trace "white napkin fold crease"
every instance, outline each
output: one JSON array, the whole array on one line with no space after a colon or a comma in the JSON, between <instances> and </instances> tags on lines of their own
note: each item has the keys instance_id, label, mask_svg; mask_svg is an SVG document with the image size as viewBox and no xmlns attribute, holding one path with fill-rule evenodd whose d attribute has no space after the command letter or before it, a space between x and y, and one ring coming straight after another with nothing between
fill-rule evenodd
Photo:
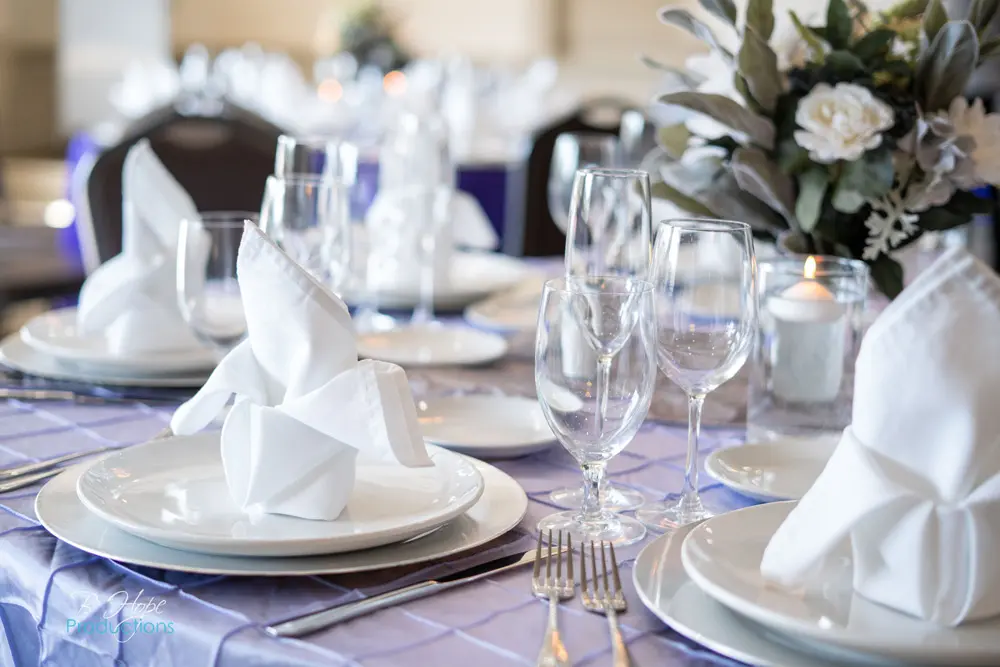
<instances>
[{"instance_id":1,"label":"white napkin fold crease","mask_svg":"<svg viewBox=\"0 0 1000 667\"><path fill-rule=\"evenodd\" d=\"M996 404L1000 390L1000 277L962 248L946 252L887 307L866 334L857 359L852 423L819 478L776 532L765 551L760 569L766 578L793 587L821 574L829 559L846 540L851 541L855 592L871 600L940 625L951 626L1000 614L1000 571L994 562L1000 550L1000 412Z\"/></svg>"},{"instance_id":2,"label":"white napkin fold crease","mask_svg":"<svg viewBox=\"0 0 1000 667\"><path fill-rule=\"evenodd\" d=\"M356 457L360 453L384 462L398 462L409 467L432 465L425 448L404 369L389 363L358 360L354 328L345 303L300 268L253 224L247 223L236 263L249 337L224 358L202 389L176 412L170 424L176 434L190 434L208 426L234 394L235 402L222 427L222 456L227 484L234 502L248 512L261 511L318 520L335 520L345 508L354 485Z\"/></svg>"},{"instance_id":3,"label":"white napkin fold crease","mask_svg":"<svg viewBox=\"0 0 1000 667\"><path fill-rule=\"evenodd\" d=\"M143 139L129 150L123 166L123 213L122 252L96 269L86 280L80 292L77 315L77 326L83 335L104 337L110 352L125 356L133 353L189 350L201 347L181 316L176 297L176 256L181 222L185 219L196 219L198 214L192 199L158 159L147 140Z\"/></svg>"}]
</instances>

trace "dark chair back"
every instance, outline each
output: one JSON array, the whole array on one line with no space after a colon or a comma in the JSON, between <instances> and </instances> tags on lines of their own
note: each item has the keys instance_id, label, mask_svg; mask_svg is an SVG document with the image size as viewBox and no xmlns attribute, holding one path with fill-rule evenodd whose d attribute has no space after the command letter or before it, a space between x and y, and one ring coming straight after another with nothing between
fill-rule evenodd
<instances>
[{"instance_id":1,"label":"dark chair back","mask_svg":"<svg viewBox=\"0 0 1000 667\"><path fill-rule=\"evenodd\" d=\"M209 116L181 114L172 107L156 111L137 122L118 143L102 152L92 166L85 186L89 221L77 221L91 226L89 240L95 247L101 263L121 252L122 216L122 168L129 149L142 138L147 138L157 156L191 196L199 210L258 211L261 205L266 179L274 171L276 144L282 130L253 113L227 103L220 113Z\"/></svg>"},{"instance_id":2,"label":"dark chair back","mask_svg":"<svg viewBox=\"0 0 1000 667\"><path fill-rule=\"evenodd\" d=\"M527 164L524 223L521 247L522 254L526 256L549 256L562 255L565 249L566 237L557 227L550 214L548 204L548 182L555 142L558 136L565 133L584 132L619 134L621 114L631 107L628 103L614 99L597 99L586 104L571 114L542 129L536 134ZM596 119L603 112L610 112L614 119L608 123Z\"/></svg>"}]
</instances>

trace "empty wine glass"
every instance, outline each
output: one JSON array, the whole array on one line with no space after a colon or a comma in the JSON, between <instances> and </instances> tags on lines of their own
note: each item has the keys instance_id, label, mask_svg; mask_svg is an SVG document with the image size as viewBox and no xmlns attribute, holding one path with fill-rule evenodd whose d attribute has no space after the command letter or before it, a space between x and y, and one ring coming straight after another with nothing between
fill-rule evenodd
<instances>
[{"instance_id":1,"label":"empty wine glass","mask_svg":"<svg viewBox=\"0 0 1000 667\"><path fill-rule=\"evenodd\" d=\"M637 520L616 514L602 506L601 494L607 463L632 441L648 412L657 374L654 348L653 285L645 281L627 277L568 277L547 282L543 292L535 349L535 385L545 419L560 442L581 465L584 476L584 497L581 509L554 514L539 522L539 530L568 530L576 540L604 540L620 544L630 544L644 537L645 529ZM594 352L594 362L585 373L582 368L568 372L563 360L566 339L571 337Z\"/></svg>"},{"instance_id":2,"label":"empty wine glass","mask_svg":"<svg viewBox=\"0 0 1000 667\"><path fill-rule=\"evenodd\" d=\"M359 158L357 145L329 137L301 137L289 135L281 135L278 140L275 161L274 175L281 177L300 175L321 176L346 186L354 184L357 178Z\"/></svg>"},{"instance_id":3,"label":"empty wine glass","mask_svg":"<svg viewBox=\"0 0 1000 667\"><path fill-rule=\"evenodd\" d=\"M615 135L590 132L592 133L565 133L558 136L554 145L548 183L548 202L550 215L561 232L566 233L569 225L570 207L574 197L574 184L577 171L588 166L605 167L615 167L620 165L620 141Z\"/></svg>"},{"instance_id":4,"label":"empty wine glass","mask_svg":"<svg viewBox=\"0 0 1000 667\"><path fill-rule=\"evenodd\" d=\"M587 167L577 171L574 182L565 255L565 271L567 276L617 275L644 278L648 274L651 249L650 186L648 173L636 170ZM581 339L567 326L562 361L568 373L589 374L597 361L593 351L581 343ZM605 481L601 491L604 508L619 510L636 509L646 500L638 491L616 487ZM560 507L575 508L582 506L585 491L580 487L569 489L557 489L550 494L550 500Z\"/></svg>"},{"instance_id":5,"label":"empty wine glass","mask_svg":"<svg viewBox=\"0 0 1000 667\"><path fill-rule=\"evenodd\" d=\"M636 512L637 518L648 526L660 530L675 528L714 515L699 496L698 442L702 407L706 395L734 376L744 364L750 353L758 324L758 298L756 286L756 265L750 227L745 223L714 220L673 220L661 223L657 230L650 279L654 284L656 327L656 357L661 371L687 394L689 403L688 440L684 484L679 500L648 505Z\"/></svg>"},{"instance_id":6,"label":"empty wine glass","mask_svg":"<svg viewBox=\"0 0 1000 667\"><path fill-rule=\"evenodd\" d=\"M351 244L351 224L349 214L347 188L336 181L322 176L296 174L282 177L270 176L267 180L260 218L261 228L295 261L335 292L340 293L350 274Z\"/></svg>"},{"instance_id":7,"label":"empty wine glass","mask_svg":"<svg viewBox=\"0 0 1000 667\"><path fill-rule=\"evenodd\" d=\"M238 344L246 335L246 323L237 275L237 255L246 222L257 223L257 214L248 212L205 212L196 219L186 219L181 222L177 259L177 291L179 307L183 318L197 338L212 348L222 356Z\"/></svg>"}]
</instances>

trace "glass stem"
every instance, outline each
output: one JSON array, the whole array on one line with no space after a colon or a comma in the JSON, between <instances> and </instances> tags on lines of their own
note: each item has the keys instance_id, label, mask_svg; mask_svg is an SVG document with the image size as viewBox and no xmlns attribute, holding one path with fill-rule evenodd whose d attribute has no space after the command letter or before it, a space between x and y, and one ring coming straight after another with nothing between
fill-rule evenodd
<instances>
[{"instance_id":1,"label":"glass stem","mask_svg":"<svg viewBox=\"0 0 1000 667\"><path fill-rule=\"evenodd\" d=\"M606 466L604 461L583 463L582 467L584 478L584 495L582 507L582 520L592 522L601 520L602 514L601 489L605 482Z\"/></svg>"},{"instance_id":2,"label":"glass stem","mask_svg":"<svg viewBox=\"0 0 1000 667\"><path fill-rule=\"evenodd\" d=\"M688 442L686 459L684 483L680 503L682 507L690 507L700 503L698 492L699 477L698 444L702 411L705 395L689 395L688 400L689 413L688 428Z\"/></svg>"},{"instance_id":3,"label":"glass stem","mask_svg":"<svg viewBox=\"0 0 1000 667\"><path fill-rule=\"evenodd\" d=\"M603 438L606 417L612 358L611 356L605 356L603 355L598 357L597 375L595 388L597 405L596 418L596 430L598 437Z\"/></svg>"},{"instance_id":4,"label":"glass stem","mask_svg":"<svg viewBox=\"0 0 1000 667\"><path fill-rule=\"evenodd\" d=\"M435 249L435 217L437 212L432 192L424 212L428 217L423 221L423 228L420 234L419 252L420 274L420 290L418 307L414 310L411 320L411 324L430 324L434 318Z\"/></svg>"}]
</instances>

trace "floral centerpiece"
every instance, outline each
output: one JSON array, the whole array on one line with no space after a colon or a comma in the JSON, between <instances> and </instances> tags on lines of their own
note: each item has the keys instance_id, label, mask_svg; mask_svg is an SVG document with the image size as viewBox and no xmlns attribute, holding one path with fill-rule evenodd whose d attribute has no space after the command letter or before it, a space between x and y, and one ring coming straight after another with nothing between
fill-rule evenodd
<instances>
[{"instance_id":1,"label":"floral centerpiece","mask_svg":"<svg viewBox=\"0 0 1000 667\"><path fill-rule=\"evenodd\" d=\"M685 10L668 7L659 11L662 22L685 29L709 44L717 66L715 76L679 73L689 89L664 94L659 102L686 110L690 118L661 129L661 146L680 161L665 170L654 192L690 213L740 219L776 235L787 229L804 251L862 259L870 266L873 280L891 298L903 288L903 270L891 253L916 240L924 232L954 228L991 209L991 203L972 193L977 187L1000 184L1000 114L986 113L980 100L969 102L962 96L977 66L1000 52L1000 39L984 39L984 32L1000 8L998 0L973 0L967 17L950 19L938 0L909 0L881 13L872 12L857 0L830 0L824 25L808 25L791 11L785 38L776 38L772 0L750 0L741 22L733 0L699 0L702 6L738 33L738 51L726 49L709 26Z\"/></svg>"}]
</instances>

